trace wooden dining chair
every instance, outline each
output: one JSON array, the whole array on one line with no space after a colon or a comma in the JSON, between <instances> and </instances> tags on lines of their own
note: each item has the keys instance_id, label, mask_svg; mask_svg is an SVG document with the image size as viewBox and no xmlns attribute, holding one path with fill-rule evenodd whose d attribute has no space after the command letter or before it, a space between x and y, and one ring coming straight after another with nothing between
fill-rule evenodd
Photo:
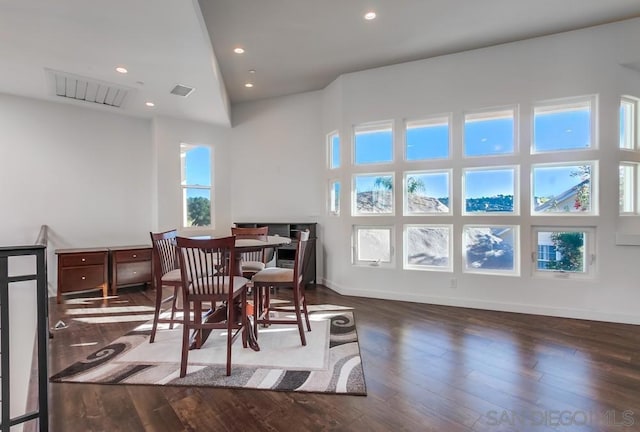
<instances>
[{"instance_id":1,"label":"wooden dining chair","mask_svg":"<svg viewBox=\"0 0 640 432\"><path fill-rule=\"evenodd\" d=\"M268 261L268 257L272 256L273 252L272 248L246 252L241 253L242 260L241 265L242 272L244 277L251 279L253 275L265 268ZM231 234L238 239L254 239L266 241L268 236L268 227L231 227Z\"/></svg>"},{"instance_id":2,"label":"wooden dining chair","mask_svg":"<svg viewBox=\"0 0 640 432\"><path fill-rule=\"evenodd\" d=\"M169 323L169 328L172 330L174 323L183 323L182 318L177 318L176 313L182 311L177 306L178 294L182 284L181 276L176 249L176 244L177 230L168 231L156 233L150 232L152 247L153 272L154 284L156 292L154 318L150 338L150 343L154 342L159 323ZM171 313L170 318L160 318L162 305L171 302ZM167 297L163 298L163 287L170 287L173 293Z\"/></svg>"},{"instance_id":3,"label":"wooden dining chair","mask_svg":"<svg viewBox=\"0 0 640 432\"><path fill-rule=\"evenodd\" d=\"M257 338L258 333L258 324L268 325L275 324L297 324L302 345L306 345L306 339L303 324L303 316L306 323L307 330L311 331L310 323L307 308L303 278L309 237L309 230L299 232L297 239L296 251L293 269L276 267L268 267L255 274L252 279L254 311L253 316L253 329ZM294 311L289 308L272 306L270 301L271 297L271 288L292 287ZM296 319L271 317L270 312L278 312L276 311L295 313Z\"/></svg>"},{"instance_id":4,"label":"wooden dining chair","mask_svg":"<svg viewBox=\"0 0 640 432\"><path fill-rule=\"evenodd\" d=\"M247 324L246 307L248 279L235 274L235 237L231 236L226 238L208 239L177 238L177 247L179 260L182 271L182 285L184 318L180 378L186 375L188 356L191 343L190 338L190 331L194 331L195 349L202 347L202 333L207 330L220 329L226 330L226 373L228 377L231 373L231 363L232 343L242 334L243 347L247 347L247 340L245 330ZM226 303L226 319L209 322L203 318L203 303L214 305L218 302Z\"/></svg>"}]
</instances>

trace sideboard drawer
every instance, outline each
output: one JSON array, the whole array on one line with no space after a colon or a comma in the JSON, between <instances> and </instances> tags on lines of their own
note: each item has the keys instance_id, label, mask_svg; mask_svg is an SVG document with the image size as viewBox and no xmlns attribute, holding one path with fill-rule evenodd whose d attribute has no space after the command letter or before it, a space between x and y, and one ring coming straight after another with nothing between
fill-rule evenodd
<instances>
[{"instance_id":1,"label":"sideboard drawer","mask_svg":"<svg viewBox=\"0 0 640 432\"><path fill-rule=\"evenodd\" d=\"M118 288L126 286L137 285L141 285L150 286L152 282L152 247L145 245L134 245L128 246L110 247L110 259L111 291L112 295L116 295Z\"/></svg>"},{"instance_id":2,"label":"sideboard drawer","mask_svg":"<svg viewBox=\"0 0 640 432\"><path fill-rule=\"evenodd\" d=\"M70 267L92 265L100 265L104 263L104 252L83 252L79 253L76 253L59 255L59 264L63 267Z\"/></svg>"},{"instance_id":3,"label":"sideboard drawer","mask_svg":"<svg viewBox=\"0 0 640 432\"><path fill-rule=\"evenodd\" d=\"M58 259L58 271L57 302L61 303L63 293L98 289L102 289L104 298L108 295L108 248L85 248L83 249L59 249L55 251Z\"/></svg>"},{"instance_id":4,"label":"sideboard drawer","mask_svg":"<svg viewBox=\"0 0 640 432\"><path fill-rule=\"evenodd\" d=\"M101 288L102 283L105 283L104 274L104 265L92 265L90 266L62 268L61 281L64 288L64 292L78 291L87 290L95 288Z\"/></svg>"},{"instance_id":5,"label":"sideboard drawer","mask_svg":"<svg viewBox=\"0 0 640 432\"><path fill-rule=\"evenodd\" d=\"M116 280L118 285L142 284L146 284L150 282L152 276L151 273L151 262L148 260L144 262L131 262L118 264L116 270Z\"/></svg>"},{"instance_id":6,"label":"sideboard drawer","mask_svg":"<svg viewBox=\"0 0 640 432\"><path fill-rule=\"evenodd\" d=\"M134 249L130 250L121 250L113 252L114 256L113 258L116 263L137 262L142 262L146 261L150 262L151 258L151 249Z\"/></svg>"}]
</instances>

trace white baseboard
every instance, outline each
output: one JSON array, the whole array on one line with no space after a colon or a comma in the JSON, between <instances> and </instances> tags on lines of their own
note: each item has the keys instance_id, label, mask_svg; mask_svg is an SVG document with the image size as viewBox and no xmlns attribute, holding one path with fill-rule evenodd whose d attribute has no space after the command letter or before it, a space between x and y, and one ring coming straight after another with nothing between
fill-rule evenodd
<instances>
[{"instance_id":1,"label":"white baseboard","mask_svg":"<svg viewBox=\"0 0 640 432\"><path fill-rule=\"evenodd\" d=\"M542 305L532 305L528 304L499 302L457 297L434 296L421 294L401 293L392 293L376 290L362 290L344 287L323 278L322 284L342 295L422 303L487 310L569 318L619 323L640 325L640 316L590 310Z\"/></svg>"}]
</instances>

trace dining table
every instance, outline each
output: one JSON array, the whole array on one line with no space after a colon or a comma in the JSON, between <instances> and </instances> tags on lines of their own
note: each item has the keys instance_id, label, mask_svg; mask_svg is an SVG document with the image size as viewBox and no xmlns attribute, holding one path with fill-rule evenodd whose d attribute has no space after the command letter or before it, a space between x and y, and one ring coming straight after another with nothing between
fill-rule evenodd
<instances>
[{"instance_id":1,"label":"dining table","mask_svg":"<svg viewBox=\"0 0 640 432\"><path fill-rule=\"evenodd\" d=\"M277 235L268 235L266 240L257 239L237 238L235 241L235 266L234 273L238 276L242 276L242 254L247 252L258 251L271 248L275 248L292 243L291 238ZM203 321L209 323L222 321L226 319L227 315L226 305L221 305L213 309L208 310L203 317ZM249 347L255 351L260 351L256 335L254 334L252 325L247 325L244 329ZM205 328L202 332L202 343L204 343L212 331ZM196 348L195 335L193 335L190 342L190 349ZM210 239L216 237L208 236L195 236L191 238L204 239ZM251 319L253 314L248 314ZM235 306L240 308L240 304Z\"/></svg>"}]
</instances>

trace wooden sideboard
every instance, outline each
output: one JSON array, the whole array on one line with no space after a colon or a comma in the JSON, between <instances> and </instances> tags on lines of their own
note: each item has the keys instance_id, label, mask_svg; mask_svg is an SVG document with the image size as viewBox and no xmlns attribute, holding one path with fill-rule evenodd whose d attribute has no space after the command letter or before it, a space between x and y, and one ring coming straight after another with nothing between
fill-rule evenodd
<instances>
[{"instance_id":1,"label":"wooden sideboard","mask_svg":"<svg viewBox=\"0 0 640 432\"><path fill-rule=\"evenodd\" d=\"M59 249L55 251L58 259L58 274L57 303L61 303L62 294L78 291L83 291L95 289L101 289L105 298L108 294L108 288L109 280L108 276L109 248L78 248L76 249Z\"/></svg>"},{"instance_id":2,"label":"wooden sideboard","mask_svg":"<svg viewBox=\"0 0 640 432\"><path fill-rule=\"evenodd\" d=\"M57 302L61 303L63 294L74 292L101 289L104 297L108 296L110 290L111 295L116 295L118 288L126 286L141 285L150 286L152 282L152 247L148 245L91 248L59 249L55 250L58 260L58 277Z\"/></svg>"},{"instance_id":3,"label":"wooden sideboard","mask_svg":"<svg viewBox=\"0 0 640 432\"><path fill-rule=\"evenodd\" d=\"M137 246L109 247L110 255L111 293L115 296L119 287L138 285L143 285L150 286L152 281L152 250L151 246L143 245Z\"/></svg>"}]
</instances>

